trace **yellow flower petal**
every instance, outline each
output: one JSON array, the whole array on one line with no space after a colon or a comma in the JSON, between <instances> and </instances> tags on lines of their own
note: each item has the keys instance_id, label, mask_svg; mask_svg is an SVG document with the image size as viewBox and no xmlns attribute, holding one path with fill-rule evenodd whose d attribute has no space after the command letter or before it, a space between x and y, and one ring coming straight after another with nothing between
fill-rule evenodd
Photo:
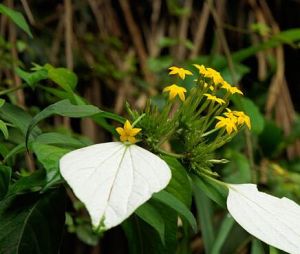
<instances>
[{"instance_id":1,"label":"yellow flower petal","mask_svg":"<svg viewBox=\"0 0 300 254\"><path fill-rule=\"evenodd\" d=\"M121 127L117 127L119 128L116 128L117 133L122 136L123 134L124 136L124 132L125 133L123 128Z\"/></svg>"},{"instance_id":2,"label":"yellow flower petal","mask_svg":"<svg viewBox=\"0 0 300 254\"><path fill-rule=\"evenodd\" d=\"M129 142L133 144L136 143L136 138L131 136L129 136L128 139Z\"/></svg>"},{"instance_id":3,"label":"yellow flower petal","mask_svg":"<svg viewBox=\"0 0 300 254\"><path fill-rule=\"evenodd\" d=\"M143 129L139 128L134 128L130 130L130 136L135 136Z\"/></svg>"}]
</instances>

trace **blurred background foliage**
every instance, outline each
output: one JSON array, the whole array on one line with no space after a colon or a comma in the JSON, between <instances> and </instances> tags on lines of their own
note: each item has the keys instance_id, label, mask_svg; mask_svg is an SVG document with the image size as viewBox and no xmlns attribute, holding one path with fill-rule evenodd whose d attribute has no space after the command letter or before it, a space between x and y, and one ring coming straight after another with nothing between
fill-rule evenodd
<instances>
[{"instance_id":1,"label":"blurred background foliage","mask_svg":"<svg viewBox=\"0 0 300 254\"><path fill-rule=\"evenodd\" d=\"M76 89L84 100L102 109L126 116L125 101L129 102L135 109L143 108L149 96L159 106L162 102L161 90L172 81L167 74L167 68L173 65L189 67L192 63L204 64L220 71L226 81L239 86L246 96L242 99L233 101L236 107L246 112L252 118L252 130L241 133L228 145L220 150L216 157L229 159L230 163L218 165L214 169L227 181L233 183L255 182L264 190L279 196L286 196L300 203L300 121L298 113L300 109L299 43L300 39L300 2L292 0L243 0L239 1L227 0L214 1L174 0L131 1L127 0L76 0L52 1L46 0L22 1L4 0L3 4L24 14L29 24L33 37L29 36L11 22L6 15L0 15L0 95L11 103L34 115L49 105L61 99L69 98L68 89ZM195 234L187 233L185 226L177 233L178 243L177 253L264 253L266 246L257 240L250 237L229 217L223 217L224 211L195 188L193 210L199 221L199 232ZM69 193L73 201L73 213L78 213L77 218L67 213L66 228L61 253L127 253L127 241L121 228L110 230L98 243L98 237L92 233L88 220L82 214L82 205ZM106 122L87 119L76 120L58 116L53 116L41 126L48 131L55 131L68 136L77 135L72 141L73 147L112 140ZM47 153L47 147L36 147L36 155L28 154L25 161L16 155L8 159L14 170L25 175L41 166L33 161L38 156L40 164ZM1 153L3 158L13 149L24 141L22 136L7 124L1 121L2 138ZM0 112L2 119L9 119L9 107ZM61 71L67 78L67 85L57 77ZM188 89L193 83L192 79L186 79L185 85ZM34 77L30 76L31 67L36 71ZM22 115L24 122L30 115ZM55 157L65 151L58 150ZM70 70L58 69L54 67L64 67ZM274 248L269 253L279 253ZM47 68L48 76L42 71ZM51 69L57 72L50 75ZM17 118L14 124L21 120Z\"/></svg>"}]
</instances>

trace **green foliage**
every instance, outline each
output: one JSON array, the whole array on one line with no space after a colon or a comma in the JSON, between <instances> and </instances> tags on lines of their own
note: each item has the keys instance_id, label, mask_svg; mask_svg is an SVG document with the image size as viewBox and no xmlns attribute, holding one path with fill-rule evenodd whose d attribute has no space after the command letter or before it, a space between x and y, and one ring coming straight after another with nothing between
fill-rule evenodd
<instances>
[{"instance_id":1,"label":"green foliage","mask_svg":"<svg viewBox=\"0 0 300 254\"><path fill-rule=\"evenodd\" d=\"M63 49L60 39L49 48L44 45L50 45L49 33L54 26L50 21L36 22L34 29L42 36L32 41L32 33L23 15L0 3L0 12L21 29L20 41L18 36L15 41L4 37L12 32L3 25L3 32L0 38L1 72L0 115L0 253L61 253L63 235L73 234L81 241L80 246L85 250L84 244L95 247L103 237L93 230L83 204L72 195L66 208L65 200L68 187L59 173L59 159L70 151L90 145L96 140L110 140L114 136L118 139L115 127L127 119L119 114L109 112L113 106L121 113L120 105L126 100L140 110L127 109L129 117L133 121L146 114L135 126L142 129L139 145L160 156L169 166L172 172L172 178L168 186L136 210L121 226L127 238L129 253L187 254L192 252L191 247L199 242L203 243L197 252L230 254L240 252L248 252L254 254L280 252L252 237L240 227L226 211L227 188L221 180L231 183L255 182L278 196L287 196L299 202L300 159L289 160L293 146L300 135L300 120L296 118L289 134L271 119L266 119L263 110L267 96L268 83L275 70L277 62L269 53L265 59L267 67L272 65L264 80L253 80L253 65L245 61L284 44L297 49L300 38L300 28L295 28L275 33L269 25L261 23L251 23L242 41L250 41L254 32L259 41L225 56L219 55L218 49L223 47L218 37L212 38L205 34L203 50L200 55L183 61L183 55L187 56L198 46L189 34L197 34L198 22L187 28L185 39L182 34L174 36L174 27L182 32L184 27L183 19L189 20L194 17L193 9L186 7L185 1L168 0L163 11L169 13L168 20L173 26L164 31L165 21L151 16L151 22L157 22L158 31L145 29L146 33L141 36L147 44L145 63L140 60L140 52L128 44L130 40L121 41L118 30L115 35L103 36L107 31L101 27L101 35L97 36L86 31L91 17L90 8L81 3L74 3L73 13L80 18L71 26L81 31L75 41L79 46L74 52L74 72L61 66L67 61L61 55L48 64L47 55L53 53L56 47ZM249 132L230 137L223 143L211 145L213 139L218 137L218 132L212 132L216 122L206 120L213 117L207 113L210 109L200 110L205 101L201 99L208 90L195 90L194 77L174 81L187 89L187 100L181 104L166 102L166 94L160 94L160 89L171 81L165 70L173 64L184 66L198 62L218 69L226 81L233 84L246 85L245 97L232 96L232 104L228 102L224 107L238 108L250 116L252 128ZM140 108L144 100L143 94L153 95L144 109ZM56 116L76 118L63 126L61 118ZM102 129L101 135L88 139L100 125ZM87 117L93 121L92 126L81 120ZM43 62L42 66L34 63L32 69L27 68L34 61ZM197 85L202 85L210 79L197 80ZM78 133L87 126L84 136ZM247 87L248 77L251 77L251 86ZM221 148L228 140L233 142ZM176 55L183 48L182 56ZM225 95L218 91L217 96Z\"/></svg>"},{"instance_id":2,"label":"green foliage","mask_svg":"<svg viewBox=\"0 0 300 254\"><path fill-rule=\"evenodd\" d=\"M6 166L0 165L0 200L4 198L8 191L9 185L10 180L12 171L11 168Z\"/></svg>"},{"instance_id":3,"label":"green foliage","mask_svg":"<svg viewBox=\"0 0 300 254\"><path fill-rule=\"evenodd\" d=\"M195 232L197 228L196 221L193 215L185 205L179 200L171 194L165 191L161 191L161 192L154 194L153 197L154 200L157 200L173 209L177 212L178 212L180 216L188 222Z\"/></svg>"},{"instance_id":4,"label":"green foliage","mask_svg":"<svg viewBox=\"0 0 300 254\"><path fill-rule=\"evenodd\" d=\"M153 227L159 235L162 243L165 244L165 224L164 220L157 209L149 203L145 203L145 204L139 207L135 212L136 215L143 220Z\"/></svg>"},{"instance_id":5,"label":"green foliage","mask_svg":"<svg viewBox=\"0 0 300 254\"><path fill-rule=\"evenodd\" d=\"M20 195L13 195L7 198L0 203L0 218L1 222L0 229L0 241L1 251L4 253L29 253L36 254L43 250L43 253L55 253L59 252L61 238L65 217L64 213L65 209L65 196L63 190L55 190L48 193L42 194L31 193Z\"/></svg>"},{"instance_id":6,"label":"green foliage","mask_svg":"<svg viewBox=\"0 0 300 254\"><path fill-rule=\"evenodd\" d=\"M31 33L30 29L24 17L21 13L9 8L6 6L2 4L0 4L0 13L7 16L8 17L20 28L24 31L31 37L33 37Z\"/></svg>"}]
</instances>

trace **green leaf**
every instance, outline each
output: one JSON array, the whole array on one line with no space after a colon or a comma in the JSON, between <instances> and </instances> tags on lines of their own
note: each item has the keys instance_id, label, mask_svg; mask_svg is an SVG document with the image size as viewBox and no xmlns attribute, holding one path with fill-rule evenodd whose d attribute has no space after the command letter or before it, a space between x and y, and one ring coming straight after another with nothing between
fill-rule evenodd
<instances>
[{"instance_id":1,"label":"green leaf","mask_svg":"<svg viewBox=\"0 0 300 254\"><path fill-rule=\"evenodd\" d=\"M46 170L47 174L46 178L47 184L45 187L45 189L61 181L62 179L60 175L59 168L59 161L62 156L71 151L71 149L62 148L51 145L43 144L35 142L33 145L33 150L36 155L38 160L43 166Z\"/></svg>"},{"instance_id":2,"label":"green leaf","mask_svg":"<svg viewBox=\"0 0 300 254\"><path fill-rule=\"evenodd\" d=\"M195 233L197 230L197 224L195 219L193 215L184 203L183 203L173 195L172 194L165 191L160 191L159 193L155 193L153 196L153 200L157 200L170 207L180 214L182 217L182 218L186 219L194 231Z\"/></svg>"},{"instance_id":3,"label":"green leaf","mask_svg":"<svg viewBox=\"0 0 300 254\"><path fill-rule=\"evenodd\" d=\"M161 240L164 245L165 243L165 223L159 211L155 210L157 209L149 203L146 203L141 206L135 211L135 214L147 223L154 228L159 235Z\"/></svg>"},{"instance_id":4,"label":"green leaf","mask_svg":"<svg viewBox=\"0 0 300 254\"><path fill-rule=\"evenodd\" d=\"M215 235L213 221L212 214L213 216L212 202L202 190L195 185L194 186L194 194L195 202L197 209L198 221L200 221L201 232L203 240L206 253L211 253L211 250L215 239Z\"/></svg>"},{"instance_id":5,"label":"green leaf","mask_svg":"<svg viewBox=\"0 0 300 254\"><path fill-rule=\"evenodd\" d=\"M29 193L22 195L15 195L6 199L0 203L0 239L1 253L32 254L48 254L59 253L60 246L65 219L65 193L63 190L59 189L41 195L37 193Z\"/></svg>"},{"instance_id":6,"label":"green leaf","mask_svg":"<svg viewBox=\"0 0 300 254\"><path fill-rule=\"evenodd\" d=\"M26 134L26 144L28 143L28 139L31 132L34 127L42 120L50 116L55 115L59 115L69 117L73 117L77 118L91 116L96 114L102 112L100 109L94 106L90 105L75 105L71 104L69 100L63 100L49 106L36 115L35 116L32 120L28 127Z\"/></svg>"},{"instance_id":7,"label":"green leaf","mask_svg":"<svg viewBox=\"0 0 300 254\"><path fill-rule=\"evenodd\" d=\"M187 171L177 159L169 156L161 156L166 162L169 166L171 170L172 174L172 178L170 182L165 190L170 193L172 194L188 207L192 206L191 205L192 197L192 189L189 178L188 179Z\"/></svg>"},{"instance_id":8,"label":"green leaf","mask_svg":"<svg viewBox=\"0 0 300 254\"><path fill-rule=\"evenodd\" d=\"M78 82L77 77L74 72L71 71L65 68L56 68L49 64L47 64L43 67L48 71L48 78L58 85L62 88L69 93L73 94L73 90L74 90Z\"/></svg>"},{"instance_id":9,"label":"green leaf","mask_svg":"<svg viewBox=\"0 0 300 254\"><path fill-rule=\"evenodd\" d=\"M274 48L282 44L289 44L300 40L300 31L299 27L294 29L290 29L285 31L283 31L273 36L268 40L248 48L243 49L232 54L232 58L234 62L240 62L257 53L257 52L265 50L270 48ZM223 64L226 65L226 59Z\"/></svg>"},{"instance_id":10,"label":"green leaf","mask_svg":"<svg viewBox=\"0 0 300 254\"><path fill-rule=\"evenodd\" d=\"M122 227L125 232L127 239L128 239L129 251L130 254L153 254L153 253L157 254L176 253L177 237L177 222L178 216L176 212L172 209L165 205L159 202L154 202L152 199L151 203L160 213L164 221L165 225L165 245L161 242L160 237L156 230L142 219L135 215L131 216L125 221L122 223Z\"/></svg>"},{"instance_id":11,"label":"green leaf","mask_svg":"<svg viewBox=\"0 0 300 254\"><path fill-rule=\"evenodd\" d=\"M166 69L167 68L171 65L172 65L173 60L172 57L168 56L164 56L160 57L148 58L147 64L149 68L152 72L161 72L161 71Z\"/></svg>"},{"instance_id":12,"label":"green leaf","mask_svg":"<svg viewBox=\"0 0 300 254\"><path fill-rule=\"evenodd\" d=\"M220 185L214 182L210 177L206 176L203 175L203 177L195 176L192 177L194 184L198 187L210 198L221 206L225 208L226 206L226 201L227 197L228 189L224 187L224 188Z\"/></svg>"},{"instance_id":13,"label":"green leaf","mask_svg":"<svg viewBox=\"0 0 300 254\"><path fill-rule=\"evenodd\" d=\"M6 195L8 191L10 179L11 179L11 168L3 165L0 165L0 200L4 198Z\"/></svg>"},{"instance_id":14,"label":"green leaf","mask_svg":"<svg viewBox=\"0 0 300 254\"><path fill-rule=\"evenodd\" d=\"M76 148L80 148L89 144L85 143L84 144L81 140L68 136L69 135L54 132L50 132L48 133L44 133L36 137L35 142L42 144L49 144L53 145L69 147Z\"/></svg>"},{"instance_id":15,"label":"green leaf","mask_svg":"<svg viewBox=\"0 0 300 254\"><path fill-rule=\"evenodd\" d=\"M31 175L22 177L15 182L15 183L10 186L8 195L9 197L18 194L22 194L28 192L40 191L45 184L46 184L46 171L44 170L38 170L34 172Z\"/></svg>"},{"instance_id":16,"label":"green leaf","mask_svg":"<svg viewBox=\"0 0 300 254\"><path fill-rule=\"evenodd\" d=\"M8 140L9 135L8 130L6 124L6 123L1 120L0 121L0 129L2 132L6 140L7 138Z\"/></svg>"},{"instance_id":17,"label":"green leaf","mask_svg":"<svg viewBox=\"0 0 300 254\"><path fill-rule=\"evenodd\" d=\"M47 70L43 69L38 70L34 72L27 72L18 67L16 69L16 74L30 86L33 87L40 81L48 78L48 75Z\"/></svg>"},{"instance_id":18,"label":"green leaf","mask_svg":"<svg viewBox=\"0 0 300 254\"><path fill-rule=\"evenodd\" d=\"M33 37L31 33L30 29L24 17L21 13L9 8L6 6L2 4L0 4L0 13L7 16L8 17L20 28L28 34L31 38Z\"/></svg>"},{"instance_id":19,"label":"green leaf","mask_svg":"<svg viewBox=\"0 0 300 254\"><path fill-rule=\"evenodd\" d=\"M237 107L242 110L250 117L251 123L251 132L256 133L254 134L259 134L263 131L264 127L264 118L258 107L257 107L253 101L248 98L237 96L239 97L236 97L232 98Z\"/></svg>"},{"instance_id":20,"label":"green leaf","mask_svg":"<svg viewBox=\"0 0 300 254\"><path fill-rule=\"evenodd\" d=\"M79 239L83 242L87 244L92 246L96 246L98 244L99 240L99 235L94 232L90 224L84 223L86 224L80 224L77 226L76 227L76 234Z\"/></svg>"},{"instance_id":21,"label":"green leaf","mask_svg":"<svg viewBox=\"0 0 300 254\"><path fill-rule=\"evenodd\" d=\"M58 171L59 167L59 161L62 156L67 153L71 151L71 149L61 148L56 146L35 142L33 145L33 151L36 155L38 160L43 166L46 170L48 172L55 170L53 171Z\"/></svg>"},{"instance_id":22,"label":"green leaf","mask_svg":"<svg viewBox=\"0 0 300 254\"><path fill-rule=\"evenodd\" d=\"M0 98L0 108L4 105L5 101L5 100Z\"/></svg>"},{"instance_id":23,"label":"green leaf","mask_svg":"<svg viewBox=\"0 0 300 254\"><path fill-rule=\"evenodd\" d=\"M219 230L218 229L218 234L214 242L214 244L211 253L213 254L217 254L222 253L222 247L229 234L232 229L232 228L235 223L235 221L228 213L223 220Z\"/></svg>"},{"instance_id":24,"label":"green leaf","mask_svg":"<svg viewBox=\"0 0 300 254\"><path fill-rule=\"evenodd\" d=\"M251 248L251 254L262 254L266 253L263 246L263 243L259 240L255 238L253 238Z\"/></svg>"},{"instance_id":25,"label":"green leaf","mask_svg":"<svg viewBox=\"0 0 300 254\"><path fill-rule=\"evenodd\" d=\"M9 151L4 158L3 162L4 161L5 162L13 156L14 156L19 153L24 152L26 150L25 143L20 143Z\"/></svg>"},{"instance_id":26,"label":"green leaf","mask_svg":"<svg viewBox=\"0 0 300 254\"><path fill-rule=\"evenodd\" d=\"M223 170L222 169L224 176L225 174L224 181L232 183L240 183L251 182L251 169L249 161L245 155L239 152L235 151L230 151L229 156L225 156L231 161L227 163Z\"/></svg>"},{"instance_id":27,"label":"green leaf","mask_svg":"<svg viewBox=\"0 0 300 254\"><path fill-rule=\"evenodd\" d=\"M32 118L29 114L22 109L16 106L9 103L5 103L0 109L0 118L1 118L8 122L12 124L16 127L25 135L26 132L30 122L31 122ZM33 131L33 135L36 135L40 133L40 131L38 128L34 128Z\"/></svg>"}]
</instances>

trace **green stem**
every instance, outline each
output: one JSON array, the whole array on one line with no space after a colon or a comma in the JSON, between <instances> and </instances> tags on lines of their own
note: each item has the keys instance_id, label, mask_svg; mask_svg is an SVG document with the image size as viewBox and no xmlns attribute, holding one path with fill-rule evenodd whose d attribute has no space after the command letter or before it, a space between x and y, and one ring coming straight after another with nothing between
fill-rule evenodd
<instances>
[{"instance_id":1,"label":"green stem","mask_svg":"<svg viewBox=\"0 0 300 254\"><path fill-rule=\"evenodd\" d=\"M161 149L158 149L159 152L166 155L176 158L183 158L186 156L182 154L178 154L170 152L165 151Z\"/></svg>"},{"instance_id":2,"label":"green stem","mask_svg":"<svg viewBox=\"0 0 300 254\"><path fill-rule=\"evenodd\" d=\"M132 127L133 127L147 114L144 113L140 116L133 122Z\"/></svg>"},{"instance_id":3,"label":"green stem","mask_svg":"<svg viewBox=\"0 0 300 254\"><path fill-rule=\"evenodd\" d=\"M219 180L218 180L215 178L209 176L205 174L200 172L199 174L202 176L203 176L214 182L223 187L229 188L228 184Z\"/></svg>"},{"instance_id":4,"label":"green stem","mask_svg":"<svg viewBox=\"0 0 300 254\"><path fill-rule=\"evenodd\" d=\"M7 89L0 92L0 96L5 95L12 92L16 91L23 88L24 87L26 86L23 85L22 85L12 88Z\"/></svg>"},{"instance_id":5,"label":"green stem","mask_svg":"<svg viewBox=\"0 0 300 254\"><path fill-rule=\"evenodd\" d=\"M205 137L219 130L218 128L215 128L211 130L202 134L201 137Z\"/></svg>"}]
</instances>

